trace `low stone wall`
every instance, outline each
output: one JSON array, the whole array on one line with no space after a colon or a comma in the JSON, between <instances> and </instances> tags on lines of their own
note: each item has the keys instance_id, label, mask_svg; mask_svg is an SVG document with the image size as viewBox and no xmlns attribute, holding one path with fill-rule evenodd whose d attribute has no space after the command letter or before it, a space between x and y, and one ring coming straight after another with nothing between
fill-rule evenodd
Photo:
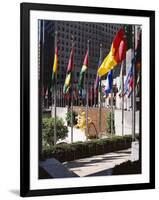
<instances>
[{"instance_id":1,"label":"low stone wall","mask_svg":"<svg viewBox=\"0 0 159 200\"><path fill-rule=\"evenodd\" d=\"M91 118L92 121L94 125L94 127L91 127L90 131L92 136L93 136L99 133L99 108L95 107L89 107L88 112L88 117ZM124 111L124 135L131 135L132 133L132 111ZM115 123L115 134L121 136L122 134L122 111L120 110L115 109L114 111ZM103 107L101 110L101 130L100 134L106 134L106 128L107 130L106 123L107 113L111 111L107 108ZM67 124L67 123L65 119L68 108L66 107L57 107L57 116L63 119L65 123L66 126ZM136 134L140 133L139 132L139 111L136 111ZM83 107L74 106L73 109L75 111L78 113L83 111L84 112L87 110L85 109L87 108ZM54 109L53 111L52 109L52 117L53 115ZM75 132L75 129L74 130Z\"/></svg>"},{"instance_id":2,"label":"low stone wall","mask_svg":"<svg viewBox=\"0 0 159 200\"><path fill-rule=\"evenodd\" d=\"M88 116L92 121L95 127L94 129L92 126L91 131L91 135L95 135L97 131L98 134L99 132L99 108L93 107L89 107L88 112ZM107 112L110 110L106 108L102 108L101 111L101 130L100 134L106 134L106 124ZM74 111L76 111L78 113L82 111L84 111L85 113L86 109L85 107L79 107L75 106L74 108L73 106Z\"/></svg>"},{"instance_id":3,"label":"low stone wall","mask_svg":"<svg viewBox=\"0 0 159 200\"><path fill-rule=\"evenodd\" d=\"M88 117L92 120L93 124L94 125L91 125L90 129L91 135L94 136L98 134L99 132L99 108L95 107L89 107L88 110ZM107 112L110 110L104 107L101 110L101 129L100 134L106 134L106 122ZM57 107L56 110L57 112L57 116L63 119L65 123L66 126L67 124L67 123L65 119L68 108L66 107ZM81 112L86 112L86 107L84 107L74 106L73 109L75 111L78 113ZM52 117L54 114L54 107L52 111Z\"/></svg>"}]
</instances>

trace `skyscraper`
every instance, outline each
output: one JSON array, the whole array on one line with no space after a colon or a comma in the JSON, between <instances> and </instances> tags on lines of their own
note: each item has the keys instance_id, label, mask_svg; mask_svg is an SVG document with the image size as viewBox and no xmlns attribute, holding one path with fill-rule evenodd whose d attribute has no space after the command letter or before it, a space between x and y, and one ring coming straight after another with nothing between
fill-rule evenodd
<instances>
[{"instance_id":1,"label":"skyscraper","mask_svg":"<svg viewBox=\"0 0 159 200\"><path fill-rule=\"evenodd\" d=\"M99 47L101 43L103 47L102 52L104 58L109 51L114 37L117 32L122 25L120 24L95 23L91 22L81 22L63 21L59 21L45 20L44 29L40 27L40 31L45 33L40 34L44 36L44 47L43 51L44 55L44 60L42 74L43 72L43 83L45 87L51 84L51 79L52 69L54 50L54 39L55 31L59 32L58 33L58 71L57 78L58 84L64 84L67 66L71 49L71 43L72 35L74 36L75 44L74 70L74 78L75 82L77 81L79 76L79 72L80 72L87 47L87 40L90 39L90 49L89 64L88 77L85 79L89 81L89 84L93 84L96 76L99 57Z\"/></svg>"}]
</instances>

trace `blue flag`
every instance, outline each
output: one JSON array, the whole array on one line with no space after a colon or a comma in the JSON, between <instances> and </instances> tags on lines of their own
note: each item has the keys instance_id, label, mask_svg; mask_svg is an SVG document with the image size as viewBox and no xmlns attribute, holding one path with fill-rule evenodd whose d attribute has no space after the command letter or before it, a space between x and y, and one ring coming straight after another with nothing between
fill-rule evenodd
<instances>
[{"instance_id":1,"label":"blue flag","mask_svg":"<svg viewBox=\"0 0 159 200\"><path fill-rule=\"evenodd\" d=\"M106 86L104 90L104 92L106 95L110 93L111 93L112 89L113 82L112 71L113 70L109 71L108 76L107 74Z\"/></svg>"},{"instance_id":2,"label":"blue flag","mask_svg":"<svg viewBox=\"0 0 159 200\"><path fill-rule=\"evenodd\" d=\"M124 88L124 94L127 94L129 92L130 84L133 74L133 66L132 64L129 68L129 70L125 81Z\"/></svg>"}]
</instances>

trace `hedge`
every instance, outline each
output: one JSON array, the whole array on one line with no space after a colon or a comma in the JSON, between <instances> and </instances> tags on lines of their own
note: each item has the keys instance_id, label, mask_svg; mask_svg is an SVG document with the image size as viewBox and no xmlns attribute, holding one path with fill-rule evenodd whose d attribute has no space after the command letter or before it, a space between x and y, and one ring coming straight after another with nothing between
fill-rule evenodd
<instances>
[{"instance_id":1,"label":"hedge","mask_svg":"<svg viewBox=\"0 0 159 200\"><path fill-rule=\"evenodd\" d=\"M44 149L42 155L42 159L45 159L53 157L60 161L60 162L71 161L77 159L98 155L115 151L124 149L129 148L131 147L132 137L133 136L122 136L124 137L119 136L115 136L111 138L101 139L95 139L90 141L82 142L77 142L69 144L58 144L54 146L47 148L49 149Z\"/></svg>"},{"instance_id":2,"label":"hedge","mask_svg":"<svg viewBox=\"0 0 159 200\"><path fill-rule=\"evenodd\" d=\"M125 162L119 165L117 165L113 168L112 175L119 175L134 174L140 174L141 172L141 162L139 161L130 162L132 161L126 161L128 162Z\"/></svg>"}]
</instances>

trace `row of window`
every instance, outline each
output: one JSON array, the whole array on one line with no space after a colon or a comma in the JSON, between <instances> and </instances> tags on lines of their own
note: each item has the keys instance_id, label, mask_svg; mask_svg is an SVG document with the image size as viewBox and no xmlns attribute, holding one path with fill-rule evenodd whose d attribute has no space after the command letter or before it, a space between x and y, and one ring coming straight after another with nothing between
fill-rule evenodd
<instances>
[{"instance_id":1,"label":"row of window","mask_svg":"<svg viewBox=\"0 0 159 200\"><path fill-rule=\"evenodd\" d=\"M81 30L79 29L96 29L104 31L108 29L112 29L116 30L122 25L112 24L102 24L92 23L88 23L72 22L66 23L68 22L58 22L58 29L60 29L64 31L65 30L69 28L77 29Z\"/></svg>"},{"instance_id":2,"label":"row of window","mask_svg":"<svg viewBox=\"0 0 159 200\"><path fill-rule=\"evenodd\" d=\"M105 35L105 33L115 35L117 31L113 29L100 30L98 29L84 29L80 30L70 29L66 28L68 29L61 29L63 30L59 29L57 31L59 32L59 36L63 37L64 39L64 37L69 38L72 36L70 35L74 35L75 37L78 36L78 37L83 35L90 34L95 36L98 35L98 36L101 35Z\"/></svg>"},{"instance_id":3,"label":"row of window","mask_svg":"<svg viewBox=\"0 0 159 200\"><path fill-rule=\"evenodd\" d=\"M92 73L84 75L87 77L85 78L89 78L95 80L96 76L96 74L90 74ZM66 75L67 74L57 74L57 78L60 79L65 79ZM81 72L76 72L75 77L78 78L80 73Z\"/></svg>"}]
</instances>

